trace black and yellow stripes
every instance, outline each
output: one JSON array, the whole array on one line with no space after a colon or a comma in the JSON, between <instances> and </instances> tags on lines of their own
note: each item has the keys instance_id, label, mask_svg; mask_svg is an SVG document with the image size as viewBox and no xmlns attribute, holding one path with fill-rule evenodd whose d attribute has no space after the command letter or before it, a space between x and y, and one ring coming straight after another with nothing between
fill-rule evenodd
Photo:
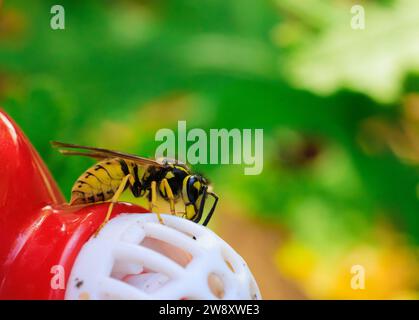
<instances>
[{"instance_id":1,"label":"black and yellow stripes","mask_svg":"<svg viewBox=\"0 0 419 320\"><path fill-rule=\"evenodd\" d=\"M72 195L70 204L78 204L100 202L110 200L115 193L121 183L122 179L129 174L134 178L134 184L128 183L127 187L129 186L135 196L138 196L142 186L141 179L144 174L144 167L138 166L135 162L117 158L106 159L89 168L88 170L79 177L72 189Z\"/></svg>"},{"instance_id":2,"label":"black and yellow stripes","mask_svg":"<svg viewBox=\"0 0 419 320\"><path fill-rule=\"evenodd\" d=\"M106 159L91 167L78 178L72 189L71 199L70 204L78 204L100 202L111 199L126 174L122 168L121 163L116 159Z\"/></svg>"}]
</instances>

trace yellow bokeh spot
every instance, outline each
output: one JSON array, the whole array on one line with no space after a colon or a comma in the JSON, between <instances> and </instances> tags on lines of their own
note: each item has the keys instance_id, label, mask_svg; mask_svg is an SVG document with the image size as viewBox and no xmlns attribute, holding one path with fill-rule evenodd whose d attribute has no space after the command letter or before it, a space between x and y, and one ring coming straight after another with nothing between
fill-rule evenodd
<instances>
[{"instance_id":1,"label":"yellow bokeh spot","mask_svg":"<svg viewBox=\"0 0 419 320\"><path fill-rule=\"evenodd\" d=\"M277 251L274 257L276 266L281 274L297 283L305 292L309 298L326 299L416 299L418 295L416 289L419 283L419 276L416 272L419 268L418 258L414 251L407 243L400 241L394 233L385 231L386 240L375 245L369 244L359 244L345 250L336 256L329 256L320 250L315 250L295 240L284 243ZM351 271L354 266L361 266L364 273L365 288L358 288L353 285L355 278L361 274Z\"/></svg>"},{"instance_id":2,"label":"yellow bokeh spot","mask_svg":"<svg viewBox=\"0 0 419 320\"><path fill-rule=\"evenodd\" d=\"M291 241L286 243L278 249L275 255L275 263L279 270L286 276L290 278L294 279L298 281L307 281L312 275L313 270L316 265L317 259L314 252L300 243L295 242Z\"/></svg>"}]
</instances>

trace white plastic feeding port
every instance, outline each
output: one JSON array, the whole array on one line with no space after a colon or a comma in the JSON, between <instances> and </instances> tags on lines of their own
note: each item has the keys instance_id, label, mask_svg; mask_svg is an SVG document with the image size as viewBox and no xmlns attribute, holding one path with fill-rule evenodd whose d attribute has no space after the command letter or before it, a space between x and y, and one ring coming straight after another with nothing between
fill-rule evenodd
<instances>
[{"instance_id":1,"label":"white plastic feeding port","mask_svg":"<svg viewBox=\"0 0 419 320\"><path fill-rule=\"evenodd\" d=\"M164 225L159 223L156 214L122 214L109 221L96 238L91 238L81 250L72 269L66 291L66 299L262 299L258 287L246 263L228 244L209 229L183 218L163 214Z\"/></svg>"}]
</instances>

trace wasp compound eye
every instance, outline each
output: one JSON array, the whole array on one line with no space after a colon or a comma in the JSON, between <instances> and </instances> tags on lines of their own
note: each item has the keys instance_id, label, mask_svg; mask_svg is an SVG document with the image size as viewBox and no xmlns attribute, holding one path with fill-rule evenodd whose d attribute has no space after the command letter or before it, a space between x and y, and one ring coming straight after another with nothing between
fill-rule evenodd
<instances>
[{"instance_id":1,"label":"wasp compound eye","mask_svg":"<svg viewBox=\"0 0 419 320\"><path fill-rule=\"evenodd\" d=\"M196 203L197 200L201 192L202 186L202 185L198 177L196 176L190 176L187 183L187 190L188 198L191 203Z\"/></svg>"}]
</instances>

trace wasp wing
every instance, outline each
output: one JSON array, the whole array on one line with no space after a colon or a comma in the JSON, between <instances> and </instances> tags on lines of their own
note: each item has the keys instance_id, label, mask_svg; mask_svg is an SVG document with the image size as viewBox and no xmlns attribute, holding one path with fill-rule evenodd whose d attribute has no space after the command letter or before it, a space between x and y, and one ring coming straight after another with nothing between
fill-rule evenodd
<instances>
[{"instance_id":1,"label":"wasp wing","mask_svg":"<svg viewBox=\"0 0 419 320\"><path fill-rule=\"evenodd\" d=\"M162 167L163 165L155 160L150 159L141 157L134 155L120 152L106 149L102 148L91 147L78 145L74 144L52 141L51 143L53 147L61 148L78 149L87 150L92 152L84 152L69 150L60 150L61 153L65 155L75 155L86 156L91 157L96 159L115 158L120 158L130 160L142 165L151 165L155 166Z\"/></svg>"},{"instance_id":2,"label":"wasp wing","mask_svg":"<svg viewBox=\"0 0 419 320\"><path fill-rule=\"evenodd\" d=\"M60 149L59 152L64 155L69 155L84 156L93 158L98 160L102 160L110 157L102 153L96 152L82 152L70 150Z\"/></svg>"}]
</instances>

